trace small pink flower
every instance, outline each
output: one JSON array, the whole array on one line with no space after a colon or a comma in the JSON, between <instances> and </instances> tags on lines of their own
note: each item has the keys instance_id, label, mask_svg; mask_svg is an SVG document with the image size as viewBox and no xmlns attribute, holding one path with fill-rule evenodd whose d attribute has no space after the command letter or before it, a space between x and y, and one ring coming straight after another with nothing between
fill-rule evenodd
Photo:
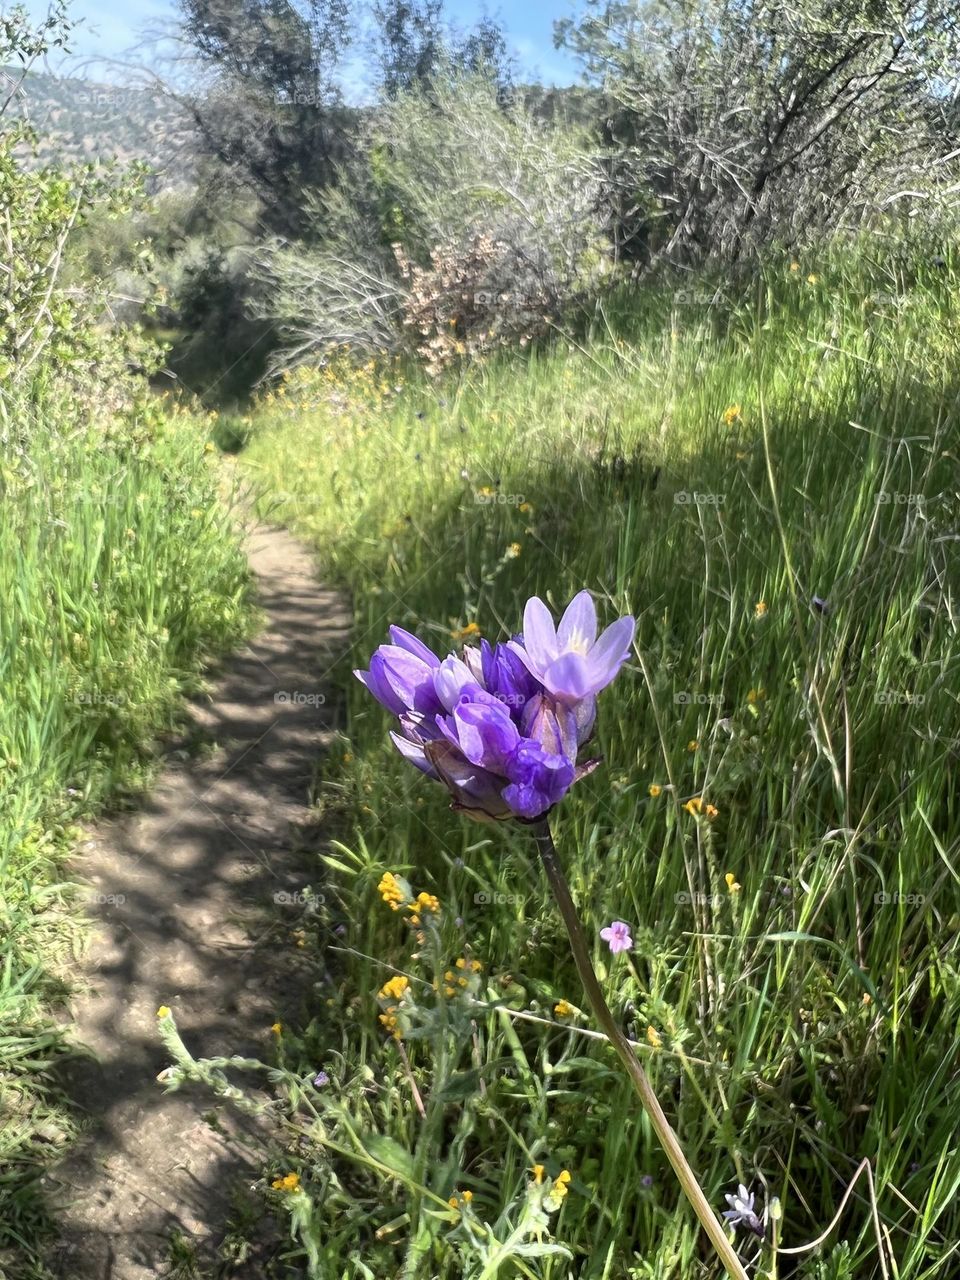
<instances>
[{"instance_id":1,"label":"small pink flower","mask_svg":"<svg viewBox=\"0 0 960 1280\"><path fill-rule=\"evenodd\" d=\"M600 931L600 937L608 943L611 953L615 954L630 950L634 944L630 932L630 926L623 921L615 921Z\"/></svg>"}]
</instances>

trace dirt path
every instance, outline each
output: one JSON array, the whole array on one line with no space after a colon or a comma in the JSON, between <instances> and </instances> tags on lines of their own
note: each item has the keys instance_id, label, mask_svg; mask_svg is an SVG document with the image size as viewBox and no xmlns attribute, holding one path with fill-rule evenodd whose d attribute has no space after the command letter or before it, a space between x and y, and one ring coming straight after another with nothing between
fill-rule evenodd
<instances>
[{"instance_id":1,"label":"dirt path","mask_svg":"<svg viewBox=\"0 0 960 1280\"><path fill-rule=\"evenodd\" d=\"M91 885L100 928L82 966L90 989L72 1005L76 1040L92 1049L98 1060L80 1063L70 1072L70 1091L90 1117L90 1128L79 1147L49 1177L60 1234L51 1262L54 1271L73 1280L144 1280L168 1273L171 1231L179 1230L203 1256L228 1212L232 1189L247 1170L240 1150L203 1121L210 1095L164 1094L156 1078L168 1061L155 1029L158 1005L169 1005L188 1046L199 1056L237 1052L265 1056L272 1022L297 1000L265 926L278 893L295 893L308 875L303 828L309 816L305 801L318 757L331 734L325 675L346 643L347 618L343 600L318 587L312 561L300 544L282 530L258 527L249 535L248 550L267 624L252 644L232 660L208 701L193 708L199 731L218 745L205 759L171 760L142 809L98 827L72 870ZM233 1275L258 1275L249 1265Z\"/></svg>"}]
</instances>

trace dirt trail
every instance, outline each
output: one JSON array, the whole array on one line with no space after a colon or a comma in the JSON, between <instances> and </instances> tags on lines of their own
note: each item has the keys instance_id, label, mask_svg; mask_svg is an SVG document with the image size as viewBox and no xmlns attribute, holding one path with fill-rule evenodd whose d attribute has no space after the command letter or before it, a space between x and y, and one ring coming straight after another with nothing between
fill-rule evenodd
<instances>
[{"instance_id":1,"label":"dirt trail","mask_svg":"<svg viewBox=\"0 0 960 1280\"><path fill-rule=\"evenodd\" d=\"M171 760L140 810L98 826L72 871L92 885L99 928L84 961L82 977L90 988L72 1004L75 1040L89 1047L97 1057L70 1070L72 1096L91 1118L82 1143L49 1177L60 1234L50 1264L69 1280L144 1280L168 1273L170 1232L178 1229L204 1256L226 1214L234 1185L247 1174L241 1150L202 1121L211 1104L210 1095L164 1094L156 1078L168 1061L155 1029L158 1005L169 1005L188 1046L199 1056L238 1052L264 1056L272 1021L298 998L287 991L282 957L264 927L278 893L294 893L309 875L304 849L307 789L331 729L325 675L345 646L348 622L343 599L318 587L311 558L299 543L282 530L257 526L247 540L267 625L254 642L231 661L209 700L192 709L198 729L218 746L206 759ZM232 1274L256 1276L252 1264Z\"/></svg>"}]
</instances>

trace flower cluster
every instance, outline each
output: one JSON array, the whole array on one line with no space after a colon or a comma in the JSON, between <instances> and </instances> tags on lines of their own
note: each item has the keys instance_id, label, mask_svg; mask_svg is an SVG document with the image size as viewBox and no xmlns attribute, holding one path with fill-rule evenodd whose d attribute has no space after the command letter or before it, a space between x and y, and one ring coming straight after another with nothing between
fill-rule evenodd
<instances>
[{"instance_id":1,"label":"flower cluster","mask_svg":"<svg viewBox=\"0 0 960 1280\"><path fill-rule=\"evenodd\" d=\"M408 881L388 871L384 873L378 885L378 890L383 901L397 912L403 911L407 913L407 923L419 930L423 924L423 916L439 916L441 909L440 901L435 895L425 892L421 892L415 896Z\"/></svg>"},{"instance_id":2,"label":"flower cluster","mask_svg":"<svg viewBox=\"0 0 960 1280\"><path fill-rule=\"evenodd\" d=\"M444 984L443 989L445 997L450 998L463 994L475 994L480 985L479 975L483 967L480 961L474 959L470 960L465 957L459 957L455 963L455 968L446 970L443 976Z\"/></svg>"},{"instance_id":3,"label":"flower cluster","mask_svg":"<svg viewBox=\"0 0 960 1280\"><path fill-rule=\"evenodd\" d=\"M557 627L546 605L534 596L525 607L523 633L493 647L486 641L441 660L416 637L396 626L390 629L391 644L381 645L371 658L369 670L355 673L377 700L399 719L401 732L390 735L401 754L428 776L445 784L453 796L453 807L475 818L536 820L549 811L574 783L598 765L597 759L578 763L578 754L593 732L597 694L613 680L628 657L634 634L634 619L623 616L597 637L597 614L589 593L584 590L570 603Z\"/></svg>"},{"instance_id":4,"label":"flower cluster","mask_svg":"<svg viewBox=\"0 0 960 1280\"><path fill-rule=\"evenodd\" d=\"M396 975L385 983L378 992L378 999L383 1010L378 1018L385 1030L392 1034L396 1039L400 1039L401 1033L398 1016L404 1003L412 1002L409 980L404 975Z\"/></svg>"}]
</instances>

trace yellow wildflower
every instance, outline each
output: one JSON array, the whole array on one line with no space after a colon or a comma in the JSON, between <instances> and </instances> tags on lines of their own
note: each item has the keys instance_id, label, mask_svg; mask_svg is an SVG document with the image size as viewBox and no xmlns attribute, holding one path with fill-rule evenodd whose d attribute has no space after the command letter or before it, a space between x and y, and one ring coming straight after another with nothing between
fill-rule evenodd
<instances>
[{"instance_id":1,"label":"yellow wildflower","mask_svg":"<svg viewBox=\"0 0 960 1280\"><path fill-rule=\"evenodd\" d=\"M528 502L521 502L518 507L518 511L525 514L533 513L533 506Z\"/></svg>"},{"instance_id":2,"label":"yellow wildflower","mask_svg":"<svg viewBox=\"0 0 960 1280\"><path fill-rule=\"evenodd\" d=\"M378 885L378 890L384 902L390 905L392 910L396 911L406 901L407 897L397 879L391 872L385 872Z\"/></svg>"},{"instance_id":3,"label":"yellow wildflower","mask_svg":"<svg viewBox=\"0 0 960 1280\"><path fill-rule=\"evenodd\" d=\"M278 1021L273 1024L270 1028L271 1033L276 1036L280 1036L282 1032L282 1024Z\"/></svg>"},{"instance_id":4,"label":"yellow wildflower","mask_svg":"<svg viewBox=\"0 0 960 1280\"><path fill-rule=\"evenodd\" d=\"M660 796L662 792L662 786L658 784L651 784L648 788L648 793L651 798L656 798Z\"/></svg>"},{"instance_id":5,"label":"yellow wildflower","mask_svg":"<svg viewBox=\"0 0 960 1280\"><path fill-rule=\"evenodd\" d=\"M507 549L505 554L507 558L511 559L519 557L522 551L521 543L513 542Z\"/></svg>"},{"instance_id":6,"label":"yellow wildflower","mask_svg":"<svg viewBox=\"0 0 960 1280\"><path fill-rule=\"evenodd\" d=\"M768 613L768 607L766 602L761 600L756 603L754 609L755 618L762 618Z\"/></svg>"},{"instance_id":7,"label":"yellow wildflower","mask_svg":"<svg viewBox=\"0 0 960 1280\"><path fill-rule=\"evenodd\" d=\"M766 691L762 688L753 688L749 690L747 697L747 702L752 705L758 702L766 699Z\"/></svg>"},{"instance_id":8,"label":"yellow wildflower","mask_svg":"<svg viewBox=\"0 0 960 1280\"><path fill-rule=\"evenodd\" d=\"M725 876L725 880L728 890L732 895L740 891L742 887L736 880L734 873L728 872Z\"/></svg>"},{"instance_id":9,"label":"yellow wildflower","mask_svg":"<svg viewBox=\"0 0 960 1280\"><path fill-rule=\"evenodd\" d=\"M705 807L705 813L708 819L712 821L718 816L719 810L711 804L707 804Z\"/></svg>"},{"instance_id":10,"label":"yellow wildflower","mask_svg":"<svg viewBox=\"0 0 960 1280\"><path fill-rule=\"evenodd\" d=\"M571 1176L568 1170L563 1169L553 1180L549 1193L545 1198L543 1203L548 1212L554 1212L559 1209L568 1192Z\"/></svg>"},{"instance_id":11,"label":"yellow wildflower","mask_svg":"<svg viewBox=\"0 0 960 1280\"><path fill-rule=\"evenodd\" d=\"M299 1174L292 1172L280 1178L275 1179L272 1184L273 1189L291 1192L298 1189L300 1181Z\"/></svg>"},{"instance_id":12,"label":"yellow wildflower","mask_svg":"<svg viewBox=\"0 0 960 1280\"><path fill-rule=\"evenodd\" d=\"M568 1018L573 1016L575 1012L574 1006L564 999L560 999L554 1007L554 1012L557 1017L562 1018Z\"/></svg>"},{"instance_id":13,"label":"yellow wildflower","mask_svg":"<svg viewBox=\"0 0 960 1280\"><path fill-rule=\"evenodd\" d=\"M404 975L396 975L383 985L378 994L380 998L391 998L399 1000L403 998L409 987L409 981Z\"/></svg>"},{"instance_id":14,"label":"yellow wildflower","mask_svg":"<svg viewBox=\"0 0 960 1280\"><path fill-rule=\"evenodd\" d=\"M800 264L796 261L792 261L789 268L791 272L797 272L800 268Z\"/></svg>"},{"instance_id":15,"label":"yellow wildflower","mask_svg":"<svg viewBox=\"0 0 960 1280\"><path fill-rule=\"evenodd\" d=\"M170 1016L171 1012L170 1008L165 1005L161 1005L157 1011L157 1017L162 1019Z\"/></svg>"},{"instance_id":16,"label":"yellow wildflower","mask_svg":"<svg viewBox=\"0 0 960 1280\"><path fill-rule=\"evenodd\" d=\"M440 910L440 904L438 898L431 894L421 892L418 896L415 902L415 911L419 913L426 912L430 912L434 914L438 914Z\"/></svg>"},{"instance_id":17,"label":"yellow wildflower","mask_svg":"<svg viewBox=\"0 0 960 1280\"><path fill-rule=\"evenodd\" d=\"M541 1164L535 1164L532 1168L531 1172L533 1173L535 1185L542 1185L544 1170L545 1167Z\"/></svg>"},{"instance_id":18,"label":"yellow wildflower","mask_svg":"<svg viewBox=\"0 0 960 1280\"><path fill-rule=\"evenodd\" d=\"M700 745L698 740L694 739L688 742L687 747L688 752L694 752L698 750Z\"/></svg>"},{"instance_id":19,"label":"yellow wildflower","mask_svg":"<svg viewBox=\"0 0 960 1280\"><path fill-rule=\"evenodd\" d=\"M651 1025L649 1025L646 1032L646 1038L649 1044L653 1049L657 1050L662 1047L662 1040L656 1029Z\"/></svg>"},{"instance_id":20,"label":"yellow wildflower","mask_svg":"<svg viewBox=\"0 0 960 1280\"><path fill-rule=\"evenodd\" d=\"M687 801L683 807L685 811L694 816L700 814L703 808L704 803L701 796L696 796Z\"/></svg>"},{"instance_id":21,"label":"yellow wildflower","mask_svg":"<svg viewBox=\"0 0 960 1280\"><path fill-rule=\"evenodd\" d=\"M740 403L734 403L726 408L723 414L723 422L728 426L732 425L736 420L740 418L742 410Z\"/></svg>"},{"instance_id":22,"label":"yellow wildflower","mask_svg":"<svg viewBox=\"0 0 960 1280\"><path fill-rule=\"evenodd\" d=\"M458 642L462 642L473 638L480 635L481 630L479 626L476 622L470 622L466 626L451 631L451 637Z\"/></svg>"}]
</instances>

